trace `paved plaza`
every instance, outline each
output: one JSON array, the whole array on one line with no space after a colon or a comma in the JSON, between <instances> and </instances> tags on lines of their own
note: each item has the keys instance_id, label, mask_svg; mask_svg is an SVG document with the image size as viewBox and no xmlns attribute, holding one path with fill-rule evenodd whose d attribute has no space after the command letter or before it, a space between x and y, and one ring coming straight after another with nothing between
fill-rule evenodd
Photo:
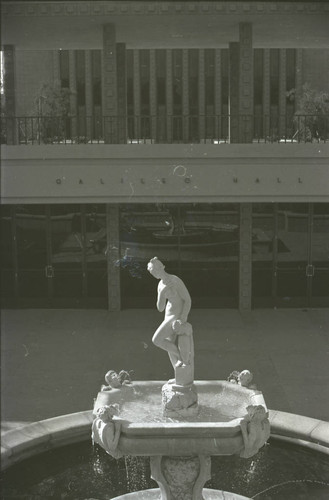
<instances>
[{"instance_id":1,"label":"paved plaza","mask_svg":"<svg viewBox=\"0 0 329 500\"><path fill-rule=\"evenodd\" d=\"M2 310L2 412L3 430L8 430L22 424L69 413L91 409L105 373L110 369L131 371L134 380L166 380L173 375L167 354L152 344L152 336L163 316L155 310L130 309L115 313L104 310L62 310ZM329 421L329 309L264 309L241 315L237 310L207 309L193 309L189 317L194 329L196 379L225 379L234 370L250 369L254 375L254 382L263 392L268 408L299 414Z\"/></svg>"}]
</instances>

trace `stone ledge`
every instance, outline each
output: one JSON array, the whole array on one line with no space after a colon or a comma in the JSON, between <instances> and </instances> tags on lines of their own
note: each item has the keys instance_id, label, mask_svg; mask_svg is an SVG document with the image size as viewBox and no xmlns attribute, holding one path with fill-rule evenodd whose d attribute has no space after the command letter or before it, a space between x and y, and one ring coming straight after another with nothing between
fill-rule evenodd
<instances>
[{"instance_id":1,"label":"stone ledge","mask_svg":"<svg viewBox=\"0 0 329 500\"><path fill-rule=\"evenodd\" d=\"M3 470L27 458L50 449L85 440L91 439L92 410L85 411L61 416L30 424L20 428L3 433L1 445L1 462ZM271 437L276 438L288 439L297 444L309 447L321 452L329 452L329 423L324 421L279 411L269 410L271 427Z\"/></svg>"},{"instance_id":2,"label":"stone ledge","mask_svg":"<svg viewBox=\"0 0 329 500\"><path fill-rule=\"evenodd\" d=\"M65 145L61 144L35 145L2 145L1 148L3 161L23 160L26 162L34 160L50 161L55 160L67 161L76 159L78 166L82 159L88 160L99 160L108 165L110 161L122 161L126 159L134 159L134 166L137 161L143 162L147 159L169 159L186 161L191 160L208 160L220 158L229 159L234 161L238 158L240 162L246 163L251 159L266 159L274 161L278 158L284 160L296 159L305 163L311 160L324 162L329 158L329 142L325 143L268 143L234 144L225 143L220 145L208 144L141 144L137 145L97 144L87 144Z\"/></svg>"},{"instance_id":3,"label":"stone ledge","mask_svg":"<svg viewBox=\"0 0 329 500\"><path fill-rule=\"evenodd\" d=\"M317 444L329 448L329 422L327 422L299 415L278 411L270 410L269 414L269 418L271 426L271 435L275 436L276 435L290 437Z\"/></svg>"},{"instance_id":4,"label":"stone ledge","mask_svg":"<svg viewBox=\"0 0 329 500\"><path fill-rule=\"evenodd\" d=\"M50 449L86 439L91 435L92 411L81 412L65 415L26 425L16 430L11 430L2 434L1 439L1 458L2 470L31 456L41 453Z\"/></svg>"},{"instance_id":5,"label":"stone ledge","mask_svg":"<svg viewBox=\"0 0 329 500\"><path fill-rule=\"evenodd\" d=\"M225 491L221 490L217 490L205 488L201 491L205 500L248 500L248 497L242 496L235 493ZM160 497L160 490L156 488L153 489L143 490L142 500L158 500ZM114 498L113 500L139 500L141 492L134 492L126 494Z\"/></svg>"},{"instance_id":6,"label":"stone ledge","mask_svg":"<svg viewBox=\"0 0 329 500\"><path fill-rule=\"evenodd\" d=\"M13 5L8 1L3 2L3 14L7 16L31 16L35 17L56 16L102 16L113 15L118 16L137 15L142 16L185 15L231 15L252 14L260 16L266 14L278 14L285 15L289 14L300 15L309 15L320 14L327 11L326 5L320 2L305 2L301 3L287 2L271 2L267 3L261 2L251 2L247 3L237 2L230 2L216 1L202 2L198 1L186 2L177 1L173 2L155 2L131 1L124 4L119 1L111 1L107 2L103 1L85 2L79 2L69 1L60 3L56 1L45 4L33 1L29 2L17 2Z\"/></svg>"}]
</instances>

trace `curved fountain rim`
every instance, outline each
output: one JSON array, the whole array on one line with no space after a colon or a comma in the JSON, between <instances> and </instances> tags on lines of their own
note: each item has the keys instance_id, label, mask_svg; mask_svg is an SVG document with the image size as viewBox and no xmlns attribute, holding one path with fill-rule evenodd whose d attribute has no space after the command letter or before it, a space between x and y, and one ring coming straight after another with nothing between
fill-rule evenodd
<instances>
[{"instance_id":1,"label":"curved fountain rim","mask_svg":"<svg viewBox=\"0 0 329 500\"><path fill-rule=\"evenodd\" d=\"M55 417L32 423L3 433L1 437L1 466L3 470L23 460L52 449L79 442L91 438L91 426L93 419L92 410L88 410ZM269 410L269 417L271 425L271 437L310 448L329 455L329 422L300 415L273 410Z\"/></svg>"}]
</instances>

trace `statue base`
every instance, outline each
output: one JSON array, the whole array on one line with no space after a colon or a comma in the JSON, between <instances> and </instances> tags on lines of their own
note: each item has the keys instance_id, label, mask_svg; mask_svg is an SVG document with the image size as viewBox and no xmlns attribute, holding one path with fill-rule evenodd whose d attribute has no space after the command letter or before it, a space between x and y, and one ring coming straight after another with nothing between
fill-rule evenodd
<instances>
[{"instance_id":1,"label":"statue base","mask_svg":"<svg viewBox=\"0 0 329 500\"><path fill-rule=\"evenodd\" d=\"M194 384L192 383L188 385L181 385L170 381L162 386L162 401L163 415L169 417L188 417L197 415L199 410L198 405L198 395Z\"/></svg>"}]
</instances>

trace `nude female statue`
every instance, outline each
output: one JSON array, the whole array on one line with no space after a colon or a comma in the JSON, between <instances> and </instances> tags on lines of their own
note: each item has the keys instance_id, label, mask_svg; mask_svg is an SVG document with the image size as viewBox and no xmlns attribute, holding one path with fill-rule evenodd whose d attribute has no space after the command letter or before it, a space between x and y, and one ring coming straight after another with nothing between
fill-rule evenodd
<instances>
[{"instance_id":1,"label":"nude female statue","mask_svg":"<svg viewBox=\"0 0 329 500\"><path fill-rule=\"evenodd\" d=\"M187 322L188 315L191 308L191 297L186 287L183 282L179 277L167 273L163 264L156 256L149 261L147 268L151 275L160 280L158 286L157 304L157 309L161 312L165 310L165 316L163 321L154 334L152 340L155 345L167 351L171 362L174 368L181 365L184 361L176 344L177 335L173 328L173 323L179 319L182 325Z\"/></svg>"}]
</instances>

